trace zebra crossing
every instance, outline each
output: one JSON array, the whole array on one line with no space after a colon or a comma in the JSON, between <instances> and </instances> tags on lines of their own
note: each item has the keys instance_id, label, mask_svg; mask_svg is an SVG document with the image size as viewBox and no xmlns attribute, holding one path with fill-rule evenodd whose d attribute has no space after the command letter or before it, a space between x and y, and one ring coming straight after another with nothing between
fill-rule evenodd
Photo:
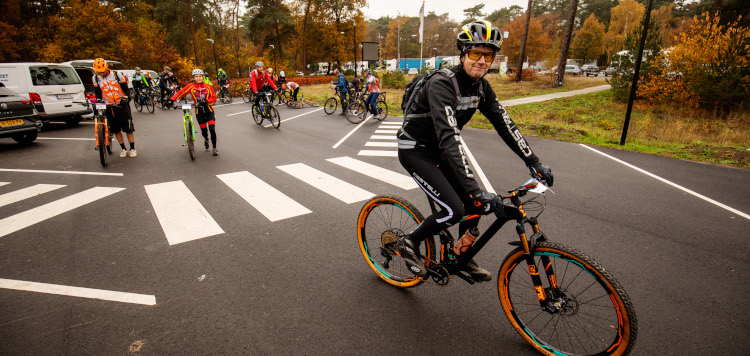
<instances>
[{"instance_id":1,"label":"zebra crossing","mask_svg":"<svg viewBox=\"0 0 750 356\"><path fill-rule=\"evenodd\" d=\"M224 230L182 180L145 185L144 188L168 244L173 245L224 234ZM216 175L217 178L271 223L312 213L310 209L292 198L296 191L282 191L277 181L267 183L247 170ZM94 187L0 220L0 237L5 236L109 196L125 189L118 187ZM376 195L372 192L337 177L335 173L330 174L304 163L294 163L274 167L279 171L320 191L335 199L347 204L361 202ZM417 189L417 183L407 175L347 156L325 159L334 166L333 172L343 172L334 168L342 168L405 190ZM66 185L52 184L37 184L0 195L0 207L12 204L63 188ZM356 181L367 185L366 179ZM11 183L0 182L0 187Z\"/></svg>"},{"instance_id":2,"label":"zebra crossing","mask_svg":"<svg viewBox=\"0 0 750 356\"><path fill-rule=\"evenodd\" d=\"M396 134L398 130L402 125L403 121L383 121L364 145L366 147L374 149L364 149L359 151L358 155L363 156L397 157L397 149Z\"/></svg>"}]
</instances>

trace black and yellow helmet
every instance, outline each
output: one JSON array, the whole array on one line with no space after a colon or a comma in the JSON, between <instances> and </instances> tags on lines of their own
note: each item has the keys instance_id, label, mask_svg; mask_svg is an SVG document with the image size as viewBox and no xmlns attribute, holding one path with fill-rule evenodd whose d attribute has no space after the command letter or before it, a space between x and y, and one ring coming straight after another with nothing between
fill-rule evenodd
<instances>
[{"instance_id":1,"label":"black and yellow helmet","mask_svg":"<svg viewBox=\"0 0 750 356\"><path fill-rule=\"evenodd\" d=\"M481 20L464 25L458 32L457 41L457 47L461 52L462 54L471 47L480 46L487 46L496 51L500 51L502 40L502 36L497 27L492 25L489 21Z\"/></svg>"}]
</instances>

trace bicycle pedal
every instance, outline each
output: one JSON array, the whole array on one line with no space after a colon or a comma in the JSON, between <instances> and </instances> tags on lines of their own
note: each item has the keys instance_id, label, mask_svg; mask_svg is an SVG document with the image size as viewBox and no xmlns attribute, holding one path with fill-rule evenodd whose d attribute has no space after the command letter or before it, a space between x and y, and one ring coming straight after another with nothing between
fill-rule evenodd
<instances>
[{"instance_id":1,"label":"bicycle pedal","mask_svg":"<svg viewBox=\"0 0 750 356\"><path fill-rule=\"evenodd\" d=\"M458 272L454 274L456 275L464 280L471 285L475 284L478 281L476 281L469 275L461 271Z\"/></svg>"}]
</instances>

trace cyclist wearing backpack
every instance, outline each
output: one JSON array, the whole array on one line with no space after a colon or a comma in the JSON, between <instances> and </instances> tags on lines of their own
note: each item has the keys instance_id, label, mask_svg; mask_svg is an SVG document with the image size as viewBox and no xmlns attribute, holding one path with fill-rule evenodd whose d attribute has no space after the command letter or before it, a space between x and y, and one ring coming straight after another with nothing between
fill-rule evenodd
<instances>
[{"instance_id":1,"label":"cyclist wearing backpack","mask_svg":"<svg viewBox=\"0 0 750 356\"><path fill-rule=\"evenodd\" d=\"M145 90L150 89L153 85L153 79L148 72L142 73L139 67L135 67L135 73L131 81L134 89L139 93Z\"/></svg>"},{"instance_id":2,"label":"cyclist wearing backpack","mask_svg":"<svg viewBox=\"0 0 750 356\"><path fill-rule=\"evenodd\" d=\"M427 218L413 231L398 240L399 251L409 269L422 278L429 274L416 251L423 239L456 224L467 214L485 214L502 209L502 199L494 194L480 189L474 177L460 139L461 130L477 109L487 117L503 140L526 164L534 175L552 186L553 178L550 168L539 161L503 107L499 103L494 91L484 77L495 55L499 51L502 38L499 30L488 21L477 21L465 25L458 33L457 42L461 63L453 68L441 70L418 80L427 79L420 83L410 83L412 91L409 96L404 114L404 123L398 134L398 153L400 162L427 195L442 209ZM466 265L466 271L477 281L491 281L491 274L472 260ZM473 219L459 224L459 237L463 235L469 228L477 226L479 219Z\"/></svg>"},{"instance_id":3,"label":"cyclist wearing backpack","mask_svg":"<svg viewBox=\"0 0 750 356\"><path fill-rule=\"evenodd\" d=\"M256 97L255 100L255 105L259 106L259 102L261 97L258 92L261 90L265 92L270 91L271 89L276 90L278 89L267 72L263 70L264 65L261 61L255 63L255 69L251 73L251 79L249 87L252 90Z\"/></svg>"},{"instance_id":4,"label":"cyclist wearing backpack","mask_svg":"<svg viewBox=\"0 0 750 356\"><path fill-rule=\"evenodd\" d=\"M128 91L127 78L119 76L115 71L110 71L105 60L101 58L96 58L93 63L93 68L96 73L93 77L92 81L95 87L95 94L99 102L105 103L107 107L106 112L107 120L111 131L115 136L122 149L120 156L121 158L130 157L136 157L137 153L134 142L134 127L127 95ZM130 148L129 152L126 148L122 132L126 132Z\"/></svg>"},{"instance_id":5,"label":"cyclist wearing backpack","mask_svg":"<svg viewBox=\"0 0 750 356\"><path fill-rule=\"evenodd\" d=\"M368 118L373 117L373 114L375 119L379 119L380 115L377 109L376 104L377 99L380 93L380 84L378 78L372 75L370 69L368 68L364 70L364 75L366 76L365 83L367 84L367 88L370 93L367 100L367 106L366 106L371 113L368 116Z\"/></svg>"},{"instance_id":6,"label":"cyclist wearing backpack","mask_svg":"<svg viewBox=\"0 0 750 356\"><path fill-rule=\"evenodd\" d=\"M227 84L228 80L228 77L226 72L221 68L218 70L217 77L220 88Z\"/></svg>"}]
</instances>

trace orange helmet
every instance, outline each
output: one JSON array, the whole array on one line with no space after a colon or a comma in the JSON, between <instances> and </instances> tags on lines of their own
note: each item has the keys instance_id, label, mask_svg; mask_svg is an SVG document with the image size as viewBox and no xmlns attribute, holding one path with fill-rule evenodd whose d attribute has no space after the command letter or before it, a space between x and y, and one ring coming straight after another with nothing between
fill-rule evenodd
<instances>
[{"instance_id":1,"label":"orange helmet","mask_svg":"<svg viewBox=\"0 0 750 356\"><path fill-rule=\"evenodd\" d=\"M104 72L108 70L108 66L105 60L101 58L98 58L94 60L93 65L93 69L97 72Z\"/></svg>"}]
</instances>

